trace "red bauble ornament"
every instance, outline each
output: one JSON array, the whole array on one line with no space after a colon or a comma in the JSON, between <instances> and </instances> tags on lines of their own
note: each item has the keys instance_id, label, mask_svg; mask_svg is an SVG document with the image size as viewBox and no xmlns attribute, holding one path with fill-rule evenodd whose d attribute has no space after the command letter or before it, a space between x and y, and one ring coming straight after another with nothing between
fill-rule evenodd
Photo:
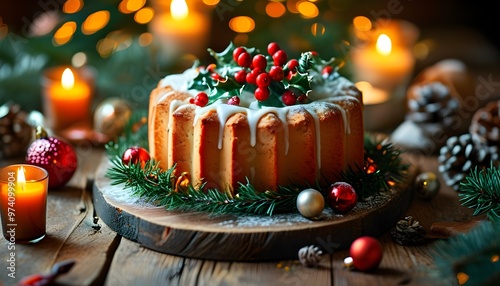
<instances>
[{"instance_id":1,"label":"red bauble ornament","mask_svg":"<svg viewBox=\"0 0 500 286\"><path fill-rule=\"evenodd\" d=\"M149 154L148 151L144 148L136 146L134 146L129 148L124 152L122 156L122 160L123 164L128 165L132 163L132 164L136 164L140 162L143 167L145 163L151 159Z\"/></svg>"},{"instance_id":2,"label":"red bauble ornament","mask_svg":"<svg viewBox=\"0 0 500 286\"><path fill-rule=\"evenodd\" d=\"M353 266L357 269L361 271L367 271L375 269L379 265L381 261L383 256L383 252L382 247L379 241L373 237L367 236L363 236L358 238L351 244L350 249L350 255L353 261Z\"/></svg>"},{"instance_id":3,"label":"red bauble ornament","mask_svg":"<svg viewBox=\"0 0 500 286\"><path fill-rule=\"evenodd\" d=\"M37 129L36 139L29 147L25 158L26 163L38 166L45 169L49 175L49 188L56 188L64 186L71 178L75 172L77 167L77 156L72 146L59 138L49 137L43 128L39 127Z\"/></svg>"},{"instance_id":4,"label":"red bauble ornament","mask_svg":"<svg viewBox=\"0 0 500 286\"><path fill-rule=\"evenodd\" d=\"M328 189L326 193L326 200L328 204L335 212L340 213L345 213L353 209L357 202L357 195L354 189L350 184L343 182L338 182L331 185Z\"/></svg>"}]
</instances>

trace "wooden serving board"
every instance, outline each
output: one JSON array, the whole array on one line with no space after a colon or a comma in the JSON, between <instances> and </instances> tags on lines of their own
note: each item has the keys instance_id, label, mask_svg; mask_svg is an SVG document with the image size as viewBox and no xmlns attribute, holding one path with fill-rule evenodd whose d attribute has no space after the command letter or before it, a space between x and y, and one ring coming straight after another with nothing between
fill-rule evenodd
<instances>
[{"instance_id":1,"label":"wooden serving board","mask_svg":"<svg viewBox=\"0 0 500 286\"><path fill-rule=\"evenodd\" d=\"M337 215L327 208L323 211L321 220L312 221L303 217L299 214L281 214L270 216L240 215L212 215L207 213L166 211L163 207L156 207L138 198L132 196L130 190L124 190L122 186L112 186L110 181L104 174L111 165L106 157L100 164L96 174L93 192L94 203L97 214L108 226L119 234L146 247L163 253L192 258L226 261L256 261L297 259L298 250L304 246L315 245L321 248L324 253L332 253L337 250L348 248L354 239L363 235L378 236L389 230L405 212L412 199L410 184L415 176L413 171L407 182L390 193L380 196L369 202L358 203L355 208L345 215Z\"/></svg>"}]
</instances>

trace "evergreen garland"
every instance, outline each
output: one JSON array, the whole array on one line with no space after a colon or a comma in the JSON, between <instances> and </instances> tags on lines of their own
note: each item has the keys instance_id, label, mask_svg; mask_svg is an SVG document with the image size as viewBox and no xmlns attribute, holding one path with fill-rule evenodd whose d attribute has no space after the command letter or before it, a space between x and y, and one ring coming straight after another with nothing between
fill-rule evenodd
<instances>
[{"instance_id":1,"label":"evergreen garland","mask_svg":"<svg viewBox=\"0 0 500 286\"><path fill-rule=\"evenodd\" d=\"M121 159L123 152L132 146L138 146L147 148L147 130L146 111L135 112L125 129L124 134L115 142L111 142L106 145L107 152L112 166L107 170L106 176L111 179L113 185L123 184L125 189L130 189L134 195L142 198L158 206L162 206L169 210L206 212L216 214L223 214L227 213L244 214L271 215L277 213L285 213L296 212L296 198L303 189L295 186L281 186L276 190L268 190L264 192L256 192L250 182L240 183L235 196L231 192L211 189L202 192L203 186L198 189L190 185L188 179L182 175L178 177L173 175L174 166L168 170L159 169L158 162L152 159L143 166L139 164L125 165ZM401 152L390 143L375 140L367 135L365 139L365 152L372 163L376 163L376 170L372 172L366 172L367 168L360 166L357 170L351 169L343 175L346 181L355 187L359 198L365 199L380 192L389 190L391 182L399 182L403 180L407 169L407 165L403 165L399 156Z\"/></svg>"},{"instance_id":2,"label":"evergreen garland","mask_svg":"<svg viewBox=\"0 0 500 286\"><path fill-rule=\"evenodd\" d=\"M342 174L343 179L354 187L358 195L358 199L362 201L374 195L378 195L380 191L389 191L391 187L404 181L407 175L409 166L408 164L403 164L401 156L402 150L395 148L393 144L387 141L380 140L373 136L365 135L364 142L365 155L364 153L365 162L365 166L360 166L356 169L352 169Z\"/></svg>"}]
</instances>

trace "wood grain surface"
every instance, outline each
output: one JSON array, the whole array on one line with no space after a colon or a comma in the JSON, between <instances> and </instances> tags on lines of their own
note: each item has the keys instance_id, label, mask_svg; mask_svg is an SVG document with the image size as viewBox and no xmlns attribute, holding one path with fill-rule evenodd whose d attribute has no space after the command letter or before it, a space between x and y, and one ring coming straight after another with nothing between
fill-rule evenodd
<instances>
[{"instance_id":1,"label":"wood grain surface","mask_svg":"<svg viewBox=\"0 0 500 286\"><path fill-rule=\"evenodd\" d=\"M160 252L192 258L228 261L259 261L295 258L300 248L313 244L320 244L329 253L341 249L348 248L354 239L362 235L379 236L393 226L408 207L412 196L410 182L415 176L413 171L406 182L389 194L366 203L358 202L357 207L344 215L336 214L327 207L319 220L309 220L297 213L268 216L244 215L214 215L206 213L184 212L174 212L143 203L132 195L130 189L125 190L123 185L113 186L110 179L105 176L106 170L111 166L107 158L103 158L97 172L94 184L94 204L98 215L109 226L119 234L144 246Z\"/></svg>"},{"instance_id":2,"label":"wood grain surface","mask_svg":"<svg viewBox=\"0 0 500 286\"><path fill-rule=\"evenodd\" d=\"M56 281L56 285L104 285L108 286L125 285L325 285L449 285L452 278L431 279L428 274L433 263L432 256L434 240L430 238L427 243L417 246L401 246L393 241L388 231L384 231L377 237L382 244L384 254L380 266L372 272L361 272L344 267L343 261L349 254L347 249L328 249L328 239L320 246L324 247L327 253L322 255L319 266L310 268L304 266L297 260L295 248L289 250L290 258L255 262L220 261L208 259L199 259L176 255L172 255L153 250L123 236L118 234L99 217L95 217L92 201L91 184L99 174L98 166L103 159L104 151L98 147L82 155L77 172L66 188L49 191L47 221L47 235L40 243L28 245L16 245L16 280L7 276L7 241L3 237L0 242L0 285L14 285L23 277L37 273L47 273L55 263L73 258L76 262L75 266L66 274L59 277ZM429 233L432 226L446 226L455 231L465 231L456 227L465 222L473 221L472 211L459 205L457 193L445 186L437 170L437 161L435 157L413 156L410 162L419 168L419 172L430 171L437 173L442 187L438 194L430 200L423 200L412 196L410 206L399 218L410 215L420 222ZM23 161L0 161L0 166ZM214 250L207 246L204 251L208 253Z\"/></svg>"}]
</instances>

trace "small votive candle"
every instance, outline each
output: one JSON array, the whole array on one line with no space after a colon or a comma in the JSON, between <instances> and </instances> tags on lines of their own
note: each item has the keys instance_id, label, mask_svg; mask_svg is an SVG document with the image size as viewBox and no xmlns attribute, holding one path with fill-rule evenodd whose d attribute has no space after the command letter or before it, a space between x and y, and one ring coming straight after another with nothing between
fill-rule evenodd
<instances>
[{"instance_id":1,"label":"small votive candle","mask_svg":"<svg viewBox=\"0 0 500 286\"><path fill-rule=\"evenodd\" d=\"M87 123L90 121L91 105L93 94L93 80L90 74L84 69L78 69L64 66L50 69L45 72L42 84L43 88L42 92L43 96L43 110L49 125L54 131L59 131L78 123Z\"/></svg>"},{"instance_id":2,"label":"small votive candle","mask_svg":"<svg viewBox=\"0 0 500 286\"><path fill-rule=\"evenodd\" d=\"M0 210L3 234L6 240L12 243L34 243L39 241L46 235L46 219L47 203L48 181L48 172L44 169L37 166L22 164L8 166L0 169Z\"/></svg>"}]
</instances>

